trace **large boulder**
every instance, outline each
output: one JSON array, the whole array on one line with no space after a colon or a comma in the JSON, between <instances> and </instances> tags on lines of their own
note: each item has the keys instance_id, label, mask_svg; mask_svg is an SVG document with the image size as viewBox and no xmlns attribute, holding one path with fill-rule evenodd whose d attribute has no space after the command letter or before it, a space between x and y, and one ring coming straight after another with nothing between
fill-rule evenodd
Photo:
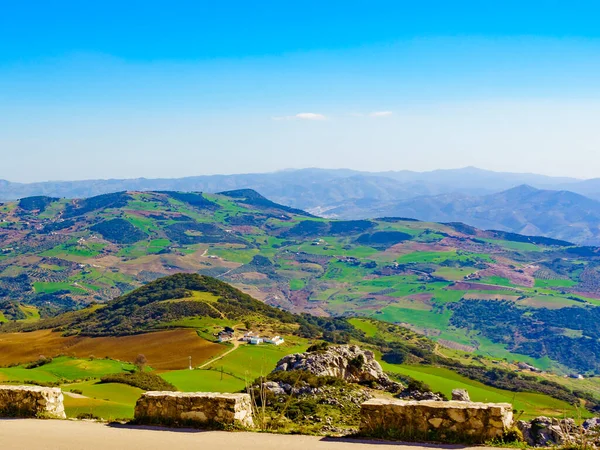
<instances>
[{"instance_id":1,"label":"large boulder","mask_svg":"<svg viewBox=\"0 0 600 450\"><path fill-rule=\"evenodd\" d=\"M455 401L460 401L471 402L470 397L468 391L464 389L455 389L453 390L452 391L452 400Z\"/></svg>"},{"instance_id":2,"label":"large boulder","mask_svg":"<svg viewBox=\"0 0 600 450\"><path fill-rule=\"evenodd\" d=\"M517 421L517 428L522 432L525 442L530 445L539 447L560 446L566 445L574 442L575 438L578 434L578 428L573 419L558 419L541 416L536 418L529 422L521 421Z\"/></svg>"},{"instance_id":3,"label":"large boulder","mask_svg":"<svg viewBox=\"0 0 600 450\"><path fill-rule=\"evenodd\" d=\"M404 388L401 384L391 380L383 371L380 365L375 359L373 352L363 350L355 345L341 345L330 347L324 350L288 355L279 361L274 371L306 371L318 376L330 376L340 378L353 383L374 383L391 392L399 392Z\"/></svg>"}]
</instances>

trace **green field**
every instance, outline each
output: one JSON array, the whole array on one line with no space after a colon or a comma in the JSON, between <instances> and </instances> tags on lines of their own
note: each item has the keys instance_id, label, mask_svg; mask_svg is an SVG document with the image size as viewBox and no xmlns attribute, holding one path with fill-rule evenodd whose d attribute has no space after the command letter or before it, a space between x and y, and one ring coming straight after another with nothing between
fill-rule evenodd
<instances>
[{"instance_id":1,"label":"green field","mask_svg":"<svg viewBox=\"0 0 600 450\"><path fill-rule=\"evenodd\" d=\"M581 412L585 418L593 415L584 410L577 410L567 403L542 394L523 392L513 392L491 387L462 376L448 369L430 366L412 366L388 364L383 361L382 366L385 371L402 375L406 375L426 383L435 391L440 391L450 398L452 389L465 389L469 392L471 400L479 402L511 403L517 411L525 411L522 417L530 419L541 415L559 417L566 415L576 417Z\"/></svg>"},{"instance_id":2,"label":"green field","mask_svg":"<svg viewBox=\"0 0 600 450\"><path fill-rule=\"evenodd\" d=\"M84 289L74 286L69 282L34 282L34 288L37 293L48 294L54 293L60 291L68 291L74 294L86 294L86 291Z\"/></svg>"},{"instance_id":3,"label":"green field","mask_svg":"<svg viewBox=\"0 0 600 450\"><path fill-rule=\"evenodd\" d=\"M134 407L143 390L126 385L113 383L101 384L94 381L80 383L63 385L65 409L67 416L71 418L75 418L81 414L90 414L107 420L122 419L133 419ZM78 394L74 394L79 398L73 398L68 392L74 390L81 391L84 398L80 398Z\"/></svg>"},{"instance_id":4,"label":"green field","mask_svg":"<svg viewBox=\"0 0 600 450\"><path fill-rule=\"evenodd\" d=\"M265 345L254 346L250 345L245 345L240 347L234 352L227 355L223 358L209 365L208 368L218 371L222 370L226 373L231 374L239 379L252 381L262 375L265 375L271 372L281 358L289 354L303 352L308 346L305 340L297 338L295 341L287 342L281 346ZM288 337L287 340L291 340L295 338Z\"/></svg>"},{"instance_id":5,"label":"green field","mask_svg":"<svg viewBox=\"0 0 600 450\"><path fill-rule=\"evenodd\" d=\"M11 381L34 381L43 383L64 380L79 380L89 378L98 378L105 375L121 372L134 369L131 364L107 359L95 359L93 360L72 358L63 356L55 358L49 363L36 368L28 369L24 366L20 366L5 368L0 368L0 380Z\"/></svg>"},{"instance_id":6,"label":"green field","mask_svg":"<svg viewBox=\"0 0 600 450\"><path fill-rule=\"evenodd\" d=\"M231 393L243 390L246 386L245 380L226 373L222 373L218 370L182 370L168 372L161 374L162 378L171 383L178 389L185 392L218 392ZM214 363L217 367L219 363Z\"/></svg>"}]
</instances>

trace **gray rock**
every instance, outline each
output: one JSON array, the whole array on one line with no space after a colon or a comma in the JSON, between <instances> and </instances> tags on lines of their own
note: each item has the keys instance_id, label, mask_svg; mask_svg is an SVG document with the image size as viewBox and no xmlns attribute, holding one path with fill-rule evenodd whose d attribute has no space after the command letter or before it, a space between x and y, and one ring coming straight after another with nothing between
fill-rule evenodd
<instances>
[{"instance_id":1,"label":"gray rock","mask_svg":"<svg viewBox=\"0 0 600 450\"><path fill-rule=\"evenodd\" d=\"M460 401L471 402L470 397L468 391L464 389L455 389L453 390L452 391L452 400L455 401Z\"/></svg>"},{"instance_id":2,"label":"gray rock","mask_svg":"<svg viewBox=\"0 0 600 450\"><path fill-rule=\"evenodd\" d=\"M534 419L530 422L520 421L517 424L517 428L522 432L524 439L529 445L538 447L559 446L575 442L575 434L577 434L578 429L573 419L564 419L560 420L542 416Z\"/></svg>"},{"instance_id":3,"label":"gray rock","mask_svg":"<svg viewBox=\"0 0 600 450\"><path fill-rule=\"evenodd\" d=\"M600 419L599 417L596 417L585 420L582 425L585 430L590 430L599 431L600 429Z\"/></svg>"},{"instance_id":4,"label":"gray rock","mask_svg":"<svg viewBox=\"0 0 600 450\"><path fill-rule=\"evenodd\" d=\"M278 383L272 381L268 381L263 384L264 388L272 393L276 395L282 395L286 393L285 389Z\"/></svg>"},{"instance_id":5,"label":"gray rock","mask_svg":"<svg viewBox=\"0 0 600 450\"><path fill-rule=\"evenodd\" d=\"M391 380L383 371L379 363L375 360L373 352L363 350L355 345L342 345L330 347L324 351L288 355L279 361L274 371L291 371L298 370L307 371L318 376L332 376L354 383L369 382L374 383L391 392L399 392L404 388L401 384Z\"/></svg>"}]
</instances>

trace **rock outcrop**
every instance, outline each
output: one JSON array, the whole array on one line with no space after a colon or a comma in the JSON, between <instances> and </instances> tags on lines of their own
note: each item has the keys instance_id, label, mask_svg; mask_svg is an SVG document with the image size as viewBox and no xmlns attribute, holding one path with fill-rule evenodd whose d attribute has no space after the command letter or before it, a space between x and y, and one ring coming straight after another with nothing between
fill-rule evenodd
<instances>
[{"instance_id":1,"label":"rock outcrop","mask_svg":"<svg viewBox=\"0 0 600 450\"><path fill-rule=\"evenodd\" d=\"M452 400L455 401L459 401L470 402L470 396L467 390L463 389L455 389L453 390L452 391Z\"/></svg>"},{"instance_id":2,"label":"rock outcrop","mask_svg":"<svg viewBox=\"0 0 600 450\"><path fill-rule=\"evenodd\" d=\"M383 371L379 363L375 360L373 352L363 350L355 345L330 346L327 350L288 355L279 361L274 371L307 371L318 376L330 376L340 378L353 383L374 383L383 389L393 392L398 392L404 389L402 385L390 379Z\"/></svg>"},{"instance_id":3,"label":"rock outcrop","mask_svg":"<svg viewBox=\"0 0 600 450\"><path fill-rule=\"evenodd\" d=\"M151 391L143 394L136 403L134 416L137 423L176 426L194 426L208 428L239 427L248 428L253 427L253 420L251 399L248 394L191 393Z\"/></svg>"},{"instance_id":4,"label":"rock outcrop","mask_svg":"<svg viewBox=\"0 0 600 450\"><path fill-rule=\"evenodd\" d=\"M38 417L62 419L66 418L64 407L64 398L61 389L33 386L6 386L0 385L0 417Z\"/></svg>"},{"instance_id":5,"label":"rock outcrop","mask_svg":"<svg viewBox=\"0 0 600 450\"><path fill-rule=\"evenodd\" d=\"M446 402L428 401L410 401L379 399L373 399L364 403L361 407L361 433L369 437L389 438L408 441L425 441L467 443L482 443L494 438L502 437L511 427L513 418L512 405L503 403L496 404L450 401Z\"/></svg>"}]
</instances>

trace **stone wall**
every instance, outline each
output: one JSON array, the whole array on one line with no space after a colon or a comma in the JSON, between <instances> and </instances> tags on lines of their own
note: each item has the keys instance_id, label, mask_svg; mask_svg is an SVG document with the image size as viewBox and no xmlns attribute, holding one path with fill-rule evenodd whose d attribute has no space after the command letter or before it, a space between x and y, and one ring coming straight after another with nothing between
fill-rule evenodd
<instances>
[{"instance_id":1,"label":"stone wall","mask_svg":"<svg viewBox=\"0 0 600 450\"><path fill-rule=\"evenodd\" d=\"M6 386L0 385L0 417L45 417L62 419L66 418L63 401L64 399L61 389L32 386Z\"/></svg>"},{"instance_id":2,"label":"stone wall","mask_svg":"<svg viewBox=\"0 0 600 450\"><path fill-rule=\"evenodd\" d=\"M175 426L193 426L209 428L238 427L253 427L252 408L250 396L246 394L191 393L153 391L144 393L137 402L135 409L135 421L144 424L153 424Z\"/></svg>"},{"instance_id":3,"label":"stone wall","mask_svg":"<svg viewBox=\"0 0 600 450\"><path fill-rule=\"evenodd\" d=\"M441 402L435 401L405 401L389 399L373 399L361 404L361 433L368 436L410 441L429 441L463 443L482 443L494 438L501 437L512 425L513 418L512 405L504 403L497 404L477 403L458 401Z\"/></svg>"}]
</instances>

